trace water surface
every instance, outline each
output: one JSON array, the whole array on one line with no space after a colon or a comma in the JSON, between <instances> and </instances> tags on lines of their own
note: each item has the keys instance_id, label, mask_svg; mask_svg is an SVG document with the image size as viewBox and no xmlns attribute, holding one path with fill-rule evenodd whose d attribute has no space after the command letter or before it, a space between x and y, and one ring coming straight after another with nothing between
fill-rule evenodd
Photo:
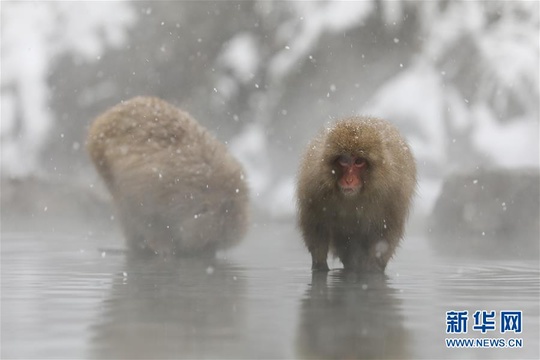
<instances>
[{"instance_id":1,"label":"water surface","mask_svg":"<svg viewBox=\"0 0 540 360\"><path fill-rule=\"evenodd\" d=\"M117 233L99 237L37 233L2 233L1 260L2 291L1 296L1 358L357 358L539 358L539 269L537 260L509 260L449 259L433 253L429 243L437 239L409 236L388 268L386 275L360 275L344 273L338 261L330 262L331 271L327 274L311 274L309 257L292 222L277 222L254 226L243 243L236 249L220 254L217 260L182 259L171 261L132 258L122 251L123 241ZM523 348L452 349L446 348L446 310L469 310L469 333L453 337L523 338ZM523 330L521 334L471 331L472 315L477 310L523 310Z\"/></svg>"}]
</instances>

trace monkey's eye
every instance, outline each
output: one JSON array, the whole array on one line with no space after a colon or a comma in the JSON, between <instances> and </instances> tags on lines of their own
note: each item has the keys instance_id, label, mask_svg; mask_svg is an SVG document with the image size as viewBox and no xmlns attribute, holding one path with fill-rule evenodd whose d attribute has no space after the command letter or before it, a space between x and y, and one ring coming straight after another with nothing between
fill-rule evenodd
<instances>
[{"instance_id":1,"label":"monkey's eye","mask_svg":"<svg viewBox=\"0 0 540 360\"><path fill-rule=\"evenodd\" d=\"M344 155L342 155L337 158L337 160L338 164L345 167L346 166L350 166L351 162L352 164L352 159L350 156Z\"/></svg>"},{"instance_id":2,"label":"monkey's eye","mask_svg":"<svg viewBox=\"0 0 540 360\"><path fill-rule=\"evenodd\" d=\"M361 167L365 165L366 164L366 160L362 158L356 158L354 162L354 165L357 167Z\"/></svg>"}]
</instances>

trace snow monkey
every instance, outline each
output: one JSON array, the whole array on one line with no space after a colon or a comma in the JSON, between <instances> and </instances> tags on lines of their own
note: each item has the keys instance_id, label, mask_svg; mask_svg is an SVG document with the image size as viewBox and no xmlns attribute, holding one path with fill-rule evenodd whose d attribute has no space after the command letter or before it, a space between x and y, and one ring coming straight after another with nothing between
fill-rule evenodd
<instances>
[{"instance_id":1,"label":"snow monkey","mask_svg":"<svg viewBox=\"0 0 540 360\"><path fill-rule=\"evenodd\" d=\"M385 120L369 117L352 117L337 122L314 138L308 146L299 170L297 188L298 220L304 241L312 257L312 270L328 270L327 255L329 251L338 257L346 270L383 272L404 233L404 228L416 185L416 167L414 158L408 145L395 127Z\"/></svg>"},{"instance_id":2,"label":"snow monkey","mask_svg":"<svg viewBox=\"0 0 540 360\"><path fill-rule=\"evenodd\" d=\"M87 148L91 158L112 196L129 248L137 251L159 254L165 257L198 254L214 254L217 250L229 247L238 242L246 232L248 220L248 191L242 166L229 152L226 147L201 126L187 113L162 100L151 97L137 97L116 105L95 119L89 130Z\"/></svg>"}]
</instances>

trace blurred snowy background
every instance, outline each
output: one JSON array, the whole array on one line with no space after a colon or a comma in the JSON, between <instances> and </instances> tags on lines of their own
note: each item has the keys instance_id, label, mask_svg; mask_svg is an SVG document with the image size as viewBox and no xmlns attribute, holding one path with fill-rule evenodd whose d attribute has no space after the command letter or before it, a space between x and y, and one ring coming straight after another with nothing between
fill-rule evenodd
<instances>
[{"instance_id":1,"label":"blurred snowy background","mask_svg":"<svg viewBox=\"0 0 540 360\"><path fill-rule=\"evenodd\" d=\"M137 95L157 95L185 109L230 147L247 168L255 206L276 217L290 217L294 212L294 178L301 153L308 140L329 120L354 114L369 114L389 119L399 127L411 143L419 164L419 191L416 214L430 213L445 176L453 172L484 167L539 167L539 2L533 1L362 1L173 1L145 2L1 1L1 163L2 179L35 177L88 187L100 182L85 153L86 129L93 118L113 104Z\"/></svg>"}]
</instances>

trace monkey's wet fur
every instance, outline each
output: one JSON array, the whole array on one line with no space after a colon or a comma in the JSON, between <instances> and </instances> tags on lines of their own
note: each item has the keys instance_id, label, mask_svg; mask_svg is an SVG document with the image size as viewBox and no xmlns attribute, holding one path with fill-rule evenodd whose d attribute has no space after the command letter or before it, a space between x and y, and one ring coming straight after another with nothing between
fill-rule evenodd
<instances>
[{"instance_id":1,"label":"monkey's wet fur","mask_svg":"<svg viewBox=\"0 0 540 360\"><path fill-rule=\"evenodd\" d=\"M249 196L243 168L229 152L225 145L215 138L187 113L164 101L153 97L137 97L116 105L95 119L89 130L87 148L91 158L112 196L129 248L141 253L159 254L164 257L199 255L214 255L217 250L228 248L240 241L247 229Z\"/></svg>"},{"instance_id":2,"label":"monkey's wet fur","mask_svg":"<svg viewBox=\"0 0 540 360\"><path fill-rule=\"evenodd\" d=\"M383 272L403 236L406 222L416 186L416 164L409 146L396 128L389 122L378 118L357 116L344 119L321 131L309 144L301 163L297 180L297 198L298 222L306 247L312 255L312 270L328 270L327 257L329 252L338 257L346 270L365 272Z\"/></svg>"}]
</instances>

